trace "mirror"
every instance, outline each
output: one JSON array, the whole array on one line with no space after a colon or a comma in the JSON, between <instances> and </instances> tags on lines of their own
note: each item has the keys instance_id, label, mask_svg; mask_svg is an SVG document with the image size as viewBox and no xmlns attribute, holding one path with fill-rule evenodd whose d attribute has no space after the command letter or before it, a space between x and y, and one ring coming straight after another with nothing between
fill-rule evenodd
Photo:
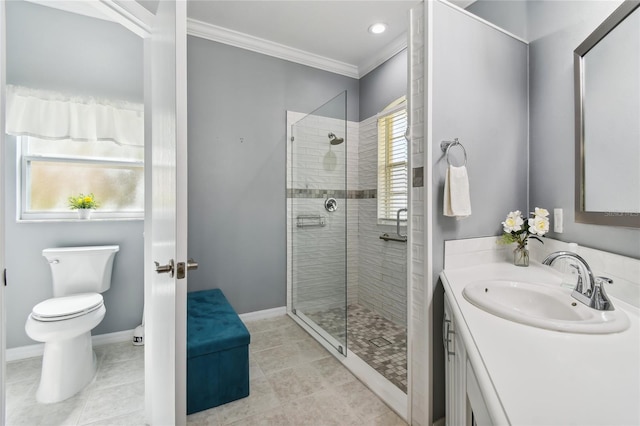
<instances>
[{"instance_id":1,"label":"mirror","mask_svg":"<svg viewBox=\"0 0 640 426\"><path fill-rule=\"evenodd\" d=\"M625 0L574 52L576 159L575 222L615 226L640 227L640 19L639 0Z\"/></svg>"}]
</instances>

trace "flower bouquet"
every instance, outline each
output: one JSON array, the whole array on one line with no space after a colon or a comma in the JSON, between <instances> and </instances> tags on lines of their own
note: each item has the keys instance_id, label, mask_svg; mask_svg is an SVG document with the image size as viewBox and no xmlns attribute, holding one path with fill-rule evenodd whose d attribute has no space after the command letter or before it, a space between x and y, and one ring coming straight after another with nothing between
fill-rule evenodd
<instances>
[{"instance_id":1,"label":"flower bouquet","mask_svg":"<svg viewBox=\"0 0 640 426\"><path fill-rule=\"evenodd\" d=\"M536 207L534 212L531 213L531 217L525 221L520 211L514 211L509 213L506 219L502 223L504 232L498 243L505 244L517 243L517 245L514 251L514 264L517 266L529 266L529 253L526 247L527 241L531 238L543 242L540 238L549 231L549 214L548 210Z\"/></svg>"}]
</instances>

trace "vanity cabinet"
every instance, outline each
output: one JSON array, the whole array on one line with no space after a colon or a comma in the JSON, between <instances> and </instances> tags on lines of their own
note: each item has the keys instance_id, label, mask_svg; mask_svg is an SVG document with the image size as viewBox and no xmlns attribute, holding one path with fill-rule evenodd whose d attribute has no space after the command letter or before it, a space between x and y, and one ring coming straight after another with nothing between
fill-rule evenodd
<instances>
[{"instance_id":1,"label":"vanity cabinet","mask_svg":"<svg viewBox=\"0 0 640 426\"><path fill-rule=\"evenodd\" d=\"M445 296L445 305L443 323L443 343L445 354L445 366L446 426L468 426L472 424L467 419L466 376L466 365L467 359L464 345L461 341L460 337L456 332L457 324L453 317L449 299Z\"/></svg>"},{"instance_id":2,"label":"vanity cabinet","mask_svg":"<svg viewBox=\"0 0 640 426\"><path fill-rule=\"evenodd\" d=\"M628 316L629 328L621 332L593 334L556 331L530 326L495 315L471 303L465 296L466 289L475 290L479 281L488 283L483 290L492 291L490 282L544 283L562 288L563 277L550 268L534 262L527 268L516 267L510 262L494 262L443 270L440 276L445 293L443 329L446 367L446 422L447 426L492 425L640 425L640 362L640 309L621 299L614 299L615 312ZM637 284L629 282L627 294L637 294ZM624 259L613 258L611 264L626 274L619 266ZM549 303L535 299L531 303L546 309ZM637 274L639 264L634 260L628 267ZM596 394L600 403L584 404ZM456 257L448 264L469 264ZM572 290L566 289L567 296Z\"/></svg>"},{"instance_id":3,"label":"vanity cabinet","mask_svg":"<svg viewBox=\"0 0 640 426\"><path fill-rule=\"evenodd\" d=\"M445 355L445 394L446 426L490 426L492 422L473 369L468 359L466 349L459 329L464 324L458 324L453 315L449 296L445 294L443 329L443 343Z\"/></svg>"}]
</instances>

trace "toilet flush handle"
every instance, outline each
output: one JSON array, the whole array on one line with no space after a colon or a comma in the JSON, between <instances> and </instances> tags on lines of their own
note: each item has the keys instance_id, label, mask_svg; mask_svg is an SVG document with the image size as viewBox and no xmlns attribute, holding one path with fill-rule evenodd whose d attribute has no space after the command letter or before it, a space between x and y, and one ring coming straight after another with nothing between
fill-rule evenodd
<instances>
[{"instance_id":1,"label":"toilet flush handle","mask_svg":"<svg viewBox=\"0 0 640 426\"><path fill-rule=\"evenodd\" d=\"M53 264L58 264L60 263L59 259L52 259L48 261L50 262L48 263Z\"/></svg>"}]
</instances>

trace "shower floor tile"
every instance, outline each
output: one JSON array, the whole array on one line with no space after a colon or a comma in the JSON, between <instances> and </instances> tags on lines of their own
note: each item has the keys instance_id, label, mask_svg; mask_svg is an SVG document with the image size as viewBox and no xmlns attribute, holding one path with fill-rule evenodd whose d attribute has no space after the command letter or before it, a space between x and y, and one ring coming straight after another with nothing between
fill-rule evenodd
<instances>
[{"instance_id":1,"label":"shower floor tile","mask_svg":"<svg viewBox=\"0 0 640 426\"><path fill-rule=\"evenodd\" d=\"M373 368L399 388L406 393L407 387L406 329L401 327L366 308L356 304L350 304L347 309L348 336L347 347ZM305 314L319 326L339 340L344 342L344 309L340 308L329 309Z\"/></svg>"}]
</instances>

